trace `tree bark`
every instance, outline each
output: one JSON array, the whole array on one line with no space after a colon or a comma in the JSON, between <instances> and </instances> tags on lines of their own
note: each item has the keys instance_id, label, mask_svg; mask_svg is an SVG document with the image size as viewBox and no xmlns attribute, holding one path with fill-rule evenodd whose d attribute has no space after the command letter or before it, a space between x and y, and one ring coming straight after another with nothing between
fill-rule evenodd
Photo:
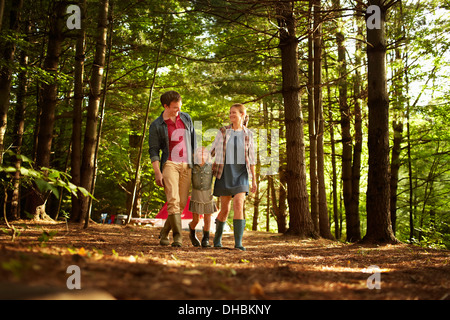
<instances>
[{"instance_id":1,"label":"tree bark","mask_svg":"<svg viewBox=\"0 0 450 320\"><path fill-rule=\"evenodd\" d=\"M86 0L81 3L81 28L78 33L76 45L75 67L74 86L74 92L72 138L71 169L72 183L77 186L81 186L81 163L82 141L82 109L84 96L83 89L85 54L85 32L86 27L85 20ZM78 192L78 196L72 195L72 210L71 221L80 222L81 210L81 204L79 200L82 196L80 192Z\"/></svg>"},{"instance_id":2,"label":"tree bark","mask_svg":"<svg viewBox=\"0 0 450 320\"><path fill-rule=\"evenodd\" d=\"M336 39L338 46L338 59L339 81L339 102L341 117L342 153L342 172L343 194L346 219L346 224L347 242L354 242L361 239L359 213L352 204L352 154L353 150L351 131L351 113L348 102L348 88L346 75L347 73L346 48L344 44L344 34L339 26L336 33ZM339 10L341 6L339 1L337 1L337 7Z\"/></svg>"},{"instance_id":3,"label":"tree bark","mask_svg":"<svg viewBox=\"0 0 450 320\"><path fill-rule=\"evenodd\" d=\"M402 139L403 126L403 122L393 122L394 136L394 140L392 149L391 164L391 169L390 192L390 209L392 228L395 235L396 232L396 227L397 213L396 215L397 207L397 195L399 174L400 164L400 156Z\"/></svg>"},{"instance_id":4,"label":"tree bark","mask_svg":"<svg viewBox=\"0 0 450 320\"><path fill-rule=\"evenodd\" d=\"M350 212L352 224L351 233L351 238L359 240L361 239L360 219L359 207L361 168L362 140L363 141L362 127L361 94L361 84L362 82L360 70L361 63L362 41L357 41L355 45L356 49L355 60L356 68L354 76L353 92L354 110L354 136L353 159L351 170L351 187L352 185L350 204ZM357 32L361 39L363 38L363 28L359 22L359 19L356 19L357 24ZM357 3L357 10L362 7L362 3Z\"/></svg>"},{"instance_id":5,"label":"tree bark","mask_svg":"<svg viewBox=\"0 0 450 320\"><path fill-rule=\"evenodd\" d=\"M304 139L302 111L299 92L300 90L299 80L298 55L298 40L296 36L296 22L293 12L294 1L278 1L277 6L278 22L280 29L280 40L279 47L281 52L283 87L283 94L285 110L286 137L287 143L286 151L287 155L287 172L288 200L290 216L290 220L288 234L296 235L302 237L317 237L314 228L309 211L308 196L306 181L305 148Z\"/></svg>"},{"instance_id":6,"label":"tree bark","mask_svg":"<svg viewBox=\"0 0 450 320\"><path fill-rule=\"evenodd\" d=\"M25 100L28 90L28 73L26 69L28 65L28 53L23 49L20 53L20 64L24 69L19 73L18 80L17 100L14 117L14 137L13 148L17 156L15 157L14 164L16 171L13 178L13 191L11 199L11 215L12 219L20 219L20 183L21 177L20 170L22 163L22 158L20 157L23 140L25 121L25 111L26 105ZM24 30L27 35L31 32L31 28L30 21L27 21Z\"/></svg>"},{"instance_id":7,"label":"tree bark","mask_svg":"<svg viewBox=\"0 0 450 320\"><path fill-rule=\"evenodd\" d=\"M395 243L398 241L394 236L391 224L389 205L390 201L389 140L389 99L387 90L386 69L386 42L385 27L386 7L384 7L383 0L375 0L370 3L379 6L381 13L381 28L367 29L368 85L368 98L369 120L368 139L369 161L367 199L366 205L367 209L367 232L362 242L371 243Z\"/></svg>"},{"instance_id":8,"label":"tree bark","mask_svg":"<svg viewBox=\"0 0 450 320\"><path fill-rule=\"evenodd\" d=\"M322 87L322 27L321 4L321 0L314 0L313 4L314 22L314 110L316 130L317 165L318 203L319 233L321 237L328 239L333 239L333 236L330 231L326 194L324 170L324 154L323 143L324 127L323 110Z\"/></svg>"},{"instance_id":9,"label":"tree bark","mask_svg":"<svg viewBox=\"0 0 450 320\"><path fill-rule=\"evenodd\" d=\"M58 97L58 76L59 60L61 53L62 43L64 39L63 28L65 24L63 19L66 7L64 2L60 1L54 3L52 13L48 40L46 57L44 61L44 70L48 73L52 74L53 78L51 82L43 84L42 95L42 106L39 121L38 138L36 148L36 167L39 169L45 167L50 167L50 161L53 138L53 132L55 121L55 113ZM45 198L35 187L33 191L30 195L29 208L29 212L34 215L36 220L43 219L47 219L45 212Z\"/></svg>"},{"instance_id":10,"label":"tree bark","mask_svg":"<svg viewBox=\"0 0 450 320\"><path fill-rule=\"evenodd\" d=\"M327 87L328 104L329 106L328 114L330 126L330 135L331 153L332 175L332 187L333 217L335 225L335 239L340 239L341 235L339 220L338 208L337 191L337 174L335 142L334 133L334 123L332 110L332 106L331 89L329 84ZM329 82L328 64L327 59L325 54L325 61L324 59L325 66L326 78L326 82Z\"/></svg>"},{"instance_id":11,"label":"tree bark","mask_svg":"<svg viewBox=\"0 0 450 320\"><path fill-rule=\"evenodd\" d=\"M313 23L314 19L313 18L313 5L314 1L309 1L309 16L310 18L308 22L308 93L308 118L309 140L309 156L310 162L309 166L310 186L310 205L311 215L315 231L319 233L319 211L318 188L317 165L317 127L315 111L315 97L316 93L315 80L315 35Z\"/></svg>"},{"instance_id":12,"label":"tree bark","mask_svg":"<svg viewBox=\"0 0 450 320\"><path fill-rule=\"evenodd\" d=\"M98 136L98 117L101 98L101 94L103 75L106 57L107 27L108 22L109 0L102 0L99 7L99 11L97 31L97 39L96 50L90 83L89 103L88 104L86 126L82 156L81 175L81 186L91 193L92 191L92 182L94 178L95 162L95 153ZM89 206L89 201L88 197L81 196L81 207L80 222L84 222L88 214Z\"/></svg>"},{"instance_id":13,"label":"tree bark","mask_svg":"<svg viewBox=\"0 0 450 320\"><path fill-rule=\"evenodd\" d=\"M2 48L1 53L5 64L0 70L0 164L3 164L4 140L7 127L7 115L10 104L10 97L12 74L12 69L8 65L12 64L15 55L16 45L14 41L8 41L5 43L1 43ZM14 0L12 2L10 11L9 28L13 36L19 30L20 24L20 15L23 2L22 0ZM4 1L0 6L2 17L3 15Z\"/></svg>"}]
</instances>

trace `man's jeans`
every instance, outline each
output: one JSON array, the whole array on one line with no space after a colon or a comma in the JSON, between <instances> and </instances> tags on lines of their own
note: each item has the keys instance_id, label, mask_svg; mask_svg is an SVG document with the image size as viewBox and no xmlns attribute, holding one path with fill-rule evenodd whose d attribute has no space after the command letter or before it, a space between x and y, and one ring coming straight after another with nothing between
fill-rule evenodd
<instances>
[{"instance_id":1,"label":"man's jeans","mask_svg":"<svg viewBox=\"0 0 450 320\"><path fill-rule=\"evenodd\" d=\"M169 215L182 213L187 203L191 181L191 169L187 163L177 163L167 160L164 165L162 174L164 183L164 188L167 200L167 209Z\"/></svg>"}]
</instances>

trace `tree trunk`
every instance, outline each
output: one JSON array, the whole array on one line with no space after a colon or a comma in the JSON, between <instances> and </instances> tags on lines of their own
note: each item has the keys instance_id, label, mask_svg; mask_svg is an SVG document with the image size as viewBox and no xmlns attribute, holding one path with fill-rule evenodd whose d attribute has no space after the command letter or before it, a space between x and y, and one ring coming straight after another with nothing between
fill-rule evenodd
<instances>
[{"instance_id":1,"label":"tree trunk","mask_svg":"<svg viewBox=\"0 0 450 320\"><path fill-rule=\"evenodd\" d=\"M353 160L351 168L351 182L352 190L350 202L350 213L352 220L351 236L356 240L361 240L361 235L360 222L359 207L361 167L362 141L363 141L362 126L362 116L361 105L362 101L361 96L361 86L362 81L360 71L361 62L362 42L358 40L355 45L356 49L355 59L355 63L357 67L354 76L353 95L354 107L354 137ZM356 19L358 35L363 39L363 28L359 22L359 19ZM362 3L358 3L357 8L362 7Z\"/></svg>"},{"instance_id":2,"label":"tree trunk","mask_svg":"<svg viewBox=\"0 0 450 320\"><path fill-rule=\"evenodd\" d=\"M254 205L253 216L252 227L252 231L257 231L258 229L259 208L260 200L260 183L259 164L259 160L256 168L257 176L257 187L256 191L254 195L254 200L253 207Z\"/></svg>"},{"instance_id":3,"label":"tree trunk","mask_svg":"<svg viewBox=\"0 0 450 320\"><path fill-rule=\"evenodd\" d=\"M3 20L5 4L5 0L0 0L0 32L2 29Z\"/></svg>"},{"instance_id":4,"label":"tree trunk","mask_svg":"<svg viewBox=\"0 0 450 320\"><path fill-rule=\"evenodd\" d=\"M369 120L368 139L369 161L367 199L366 205L367 209L367 232L362 242L371 243L396 243L397 241L392 230L389 207L390 197L389 146L389 99L387 90L386 69L386 46L385 23L386 12L387 8L383 4L383 0L375 0L370 3L379 6L381 13L381 28L367 29L368 85L368 98Z\"/></svg>"},{"instance_id":5,"label":"tree trunk","mask_svg":"<svg viewBox=\"0 0 450 320\"><path fill-rule=\"evenodd\" d=\"M317 162L318 204L319 232L321 237L329 239L334 239L330 231L326 194L324 170L324 153L323 144L324 126L323 111L322 88L322 28L321 5L320 0L314 0L313 6L314 18L314 100L314 110L316 134L316 147L317 154L316 158Z\"/></svg>"},{"instance_id":6,"label":"tree trunk","mask_svg":"<svg viewBox=\"0 0 450 320\"><path fill-rule=\"evenodd\" d=\"M98 136L98 117L101 98L101 94L103 75L106 57L107 28L108 20L109 0L102 0L100 4L98 21L96 50L90 83L89 103L88 103L86 127L82 156L81 175L81 186L91 193L92 191L92 182L94 178L95 162L95 153ZM81 209L80 222L84 222L88 214L89 206L89 202L88 197L81 196Z\"/></svg>"},{"instance_id":7,"label":"tree trunk","mask_svg":"<svg viewBox=\"0 0 450 320\"><path fill-rule=\"evenodd\" d=\"M40 119L40 126L38 138L36 164L38 168L50 166L50 161L51 149L53 138L53 131L55 120L55 113L58 97L58 86L57 82L58 74L59 60L61 53L62 42L64 38L63 29L64 22L63 17L65 13L65 4L62 2L56 2L54 12L53 10L52 22L50 27L49 40L47 50L47 54L44 63L44 67L45 71L53 75L53 80L49 83L43 84L42 99L43 97L42 111Z\"/></svg>"},{"instance_id":8,"label":"tree trunk","mask_svg":"<svg viewBox=\"0 0 450 320\"><path fill-rule=\"evenodd\" d=\"M85 20L86 0L81 3L81 28L77 37L75 63L74 90L73 119L72 134L71 172L72 183L77 186L81 186L81 163L82 141L82 111L84 95L83 92L84 69L85 57L85 32L86 27ZM71 221L80 222L81 208L81 204L79 200L82 196L79 191L78 196L72 195L72 210Z\"/></svg>"},{"instance_id":9,"label":"tree trunk","mask_svg":"<svg viewBox=\"0 0 450 320\"><path fill-rule=\"evenodd\" d=\"M279 45L281 52L283 87L283 94L285 110L287 168L287 172L288 200L290 216L290 220L288 234L297 235L303 237L316 237L309 210L306 180L305 150L302 112L300 98L300 93L298 59L298 40L296 36L296 23L293 12L294 1L279 1L277 4L278 23L280 28L280 41Z\"/></svg>"},{"instance_id":10,"label":"tree trunk","mask_svg":"<svg viewBox=\"0 0 450 320\"><path fill-rule=\"evenodd\" d=\"M342 171L343 193L346 217L347 235L347 242L354 242L361 239L359 219L359 215L358 212L354 212L352 205L351 207L352 195L352 139L350 127L351 123L350 108L349 108L347 91L348 89L346 76L347 74L346 49L344 42L344 35L341 28L337 28L336 38L338 46L338 59L339 81L339 101L341 117L342 153ZM338 0L337 5L340 10L340 4Z\"/></svg>"},{"instance_id":11,"label":"tree trunk","mask_svg":"<svg viewBox=\"0 0 450 320\"><path fill-rule=\"evenodd\" d=\"M392 150L391 165L390 196L390 209L392 228L395 235L396 232L396 223L397 213L396 215L397 207L397 195L399 174L401 145L402 141L403 123L393 121L394 136L394 140Z\"/></svg>"},{"instance_id":12,"label":"tree trunk","mask_svg":"<svg viewBox=\"0 0 450 320\"><path fill-rule=\"evenodd\" d=\"M309 1L309 13L310 21L308 21L308 93L308 118L309 140L309 153L310 163L309 167L310 185L310 203L311 215L315 231L319 234L319 214L318 191L317 162L317 128L315 112L315 97L316 89L314 81L315 79L315 49L314 45L315 35L313 23L313 1Z\"/></svg>"},{"instance_id":13,"label":"tree trunk","mask_svg":"<svg viewBox=\"0 0 450 320\"><path fill-rule=\"evenodd\" d=\"M352 192L350 200L350 214L352 223L351 232L352 239L359 240L361 239L361 225L359 215L359 199L361 175L361 163L362 145L363 137L362 133L361 94L361 84L362 82L360 70L361 62L362 42L358 40L355 45L356 48L355 61L356 66L353 83L353 92L354 114L355 121L354 124L354 130L355 134L353 152L352 175L351 185L352 187ZM357 32L359 37L363 40L363 28L358 19L355 19L357 24ZM357 3L357 13L362 6L362 3Z\"/></svg>"},{"instance_id":14,"label":"tree trunk","mask_svg":"<svg viewBox=\"0 0 450 320\"><path fill-rule=\"evenodd\" d=\"M28 53L23 49L20 54L20 64L24 69L19 73L18 80L17 102L15 110L14 121L14 137L13 148L15 151L16 155L20 155L23 142L23 138L25 119L25 100L28 90L28 73L26 69L28 65ZM11 201L11 215L12 219L20 219L20 181L21 177L20 170L22 163L21 157L17 156L14 161L16 170L13 180L13 191ZM27 35L30 33L31 29L30 21L28 20L24 29Z\"/></svg>"},{"instance_id":15,"label":"tree trunk","mask_svg":"<svg viewBox=\"0 0 450 320\"><path fill-rule=\"evenodd\" d=\"M42 94L42 105L39 123L39 128L38 139L36 149L36 166L38 169L44 167L50 167L50 160L53 137L53 132L55 121L55 113L58 97L58 86L57 82L58 76L59 60L61 53L62 43L64 39L63 30L63 26L65 26L64 16L66 7L64 2L57 1L54 5L52 12L46 57L44 61L44 70L53 75L52 81L43 85ZM40 194L35 187L31 194L29 212L34 215L36 220L42 219L46 219L45 214L45 196Z\"/></svg>"},{"instance_id":16,"label":"tree trunk","mask_svg":"<svg viewBox=\"0 0 450 320\"><path fill-rule=\"evenodd\" d=\"M16 45L14 41L4 41L6 42L1 43L2 48L1 53L4 61L4 65L0 70L0 164L3 164L4 140L7 127L7 115L10 103L10 95L12 75L12 68L8 65L12 64L15 55ZM23 0L13 0L11 6L10 10L9 29L12 37L15 37L15 33L19 30L20 22L20 14L23 3ZM0 5L3 12L4 9L4 3Z\"/></svg>"},{"instance_id":17,"label":"tree trunk","mask_svg":"<svg viewBox=\"0 0 450 320\"><path fill-rule=\"evenodd\" d=\"M286 168L286 154L287 153L283 152L280 159L279 178L280 187L278 188L279 192L279 195L276 213L277 221L278 233L285 233L287 230L287 220L286 222L287 214L287 206L286 202L287 198ZM279 110L280 117L279 120L279 128L280 126L279 137L280 141L285 141L284 118L284 109ZM277 203L276 199L276 195L275 188L272 189L272 202ZM274 179L272 179L273 184Z\"/></svg>"}]
</instances>

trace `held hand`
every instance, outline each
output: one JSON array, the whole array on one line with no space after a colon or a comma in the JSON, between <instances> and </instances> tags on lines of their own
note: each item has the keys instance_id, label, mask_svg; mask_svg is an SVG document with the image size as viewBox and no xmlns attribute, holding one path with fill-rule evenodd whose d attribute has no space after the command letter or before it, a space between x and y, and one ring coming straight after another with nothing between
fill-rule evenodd
<instances>
[{"instance_id":1,"label":"held hand","mask_svg":"<svg viewBox=\"0 0 450 320\"><path fill-rule=\"evenodd\" d=\"M257 187L256 180L254 179L252 179L252 185L251 192L254 193L256 192Z\"/></svg>"},{"instance_id":2,"label":"held hand","mask_svg":"<svg viewBox=\"0 0 450 320\"><path fill-rule=\"evenodd\" d=\"M158 186L163 187L164 187L163 177L161 173L159 174L155 174L155 181Z\"/></svg>"}]
</instances>

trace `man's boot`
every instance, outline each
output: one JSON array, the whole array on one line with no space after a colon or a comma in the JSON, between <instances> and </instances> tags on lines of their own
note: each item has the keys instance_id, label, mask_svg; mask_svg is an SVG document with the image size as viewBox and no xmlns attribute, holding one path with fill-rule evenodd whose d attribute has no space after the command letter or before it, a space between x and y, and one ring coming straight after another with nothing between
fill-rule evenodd
<instances>
[{"instance_id":1,"label":"man's boot","mask_svg":"<svg viewBox=\"0 0 450 320\"><path fill-rule=\"evenodd\" d=\"M173 235L173 240L172 247L181 247L182 245L182 229L181 218L181 214L177 214L169 215L168 218L172 227Z\"/></svg>"},{"instance_id":2,"label":"man's boot","mask_svg":"<svg viewBox=\"0 0 450 320\"><path fill-rule=\"evenodd\" d=\"M246 220L237 219L233 220L233 221L235 244L235 248L237 248L243 251L246 251L245 247L243 247L242 242L243 235L245 228L246 224Z\"/></svg>"},{"instance_id":3,"label":"man's boot","mask_svg":"<svg viewBox=\"0 0 450 320\"><path fill-rule=\"evenodd\" d=\"M171 227L169 219L166 219L166 221L162 229L161 228L159 239L160 237L160 245L164 246L168 246L170 244L169 237L169 233L171 229Z\"/></svg>"},{"instance_id":4,"label":"man's boot","mask_svg":"<svg viewBox=\"0 0 450 320\"><path fill-rule=\"evenodd\" d=\"M222 247L222 242L221 244L222 238L222 236L224 228L226 222L219 221L218 219L215 220L216 226L215 236L213 241L214 245L214 247Z\"/></svg>"}]
</instances>

